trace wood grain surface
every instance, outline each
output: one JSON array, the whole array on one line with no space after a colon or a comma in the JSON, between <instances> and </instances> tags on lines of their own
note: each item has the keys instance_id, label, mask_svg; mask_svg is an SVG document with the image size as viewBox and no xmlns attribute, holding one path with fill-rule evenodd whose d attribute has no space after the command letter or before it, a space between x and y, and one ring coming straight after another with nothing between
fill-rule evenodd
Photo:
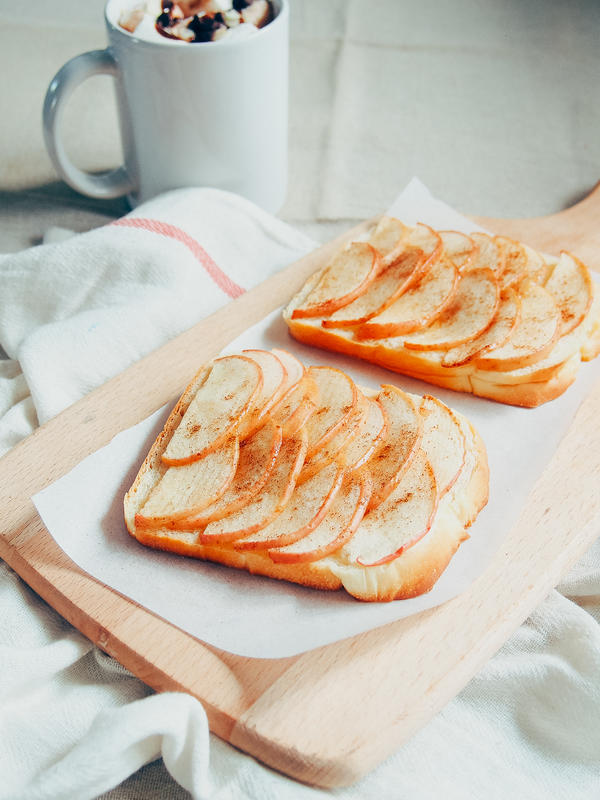
<instances>
[{"instance_id":1,"label":"wood grain surface","mask_svg":"<svg viewBox=\"0 0 600 800\"><path fill-rule=\"evenodd\" d=\"M483 574L463 594L437 608L296 657L273 660L250 659L224 653L197 640L81 572L55 544L36 513L31 496L67 472L86 456L178 395L200 362L212 357L241 332L287 300L340 243L356 235L364 225L300 260L139 362L49 422L0 459L0 554L39 594L78 629L156 690L182 690L201 699L214 733L275 768L302 781L328 787L353 783L384 759L449 701L497 650L596 537L600 508L600 384L586 399L502 547ZM477 220L491 230L511 236L552 253L566 247L600 270L600 187L596 190L580 204L552 217L528 220ZM144 394L136 391L141 383L153 388ZM158 372L163 376L160 383L147 377Z\"/></svg>"}]
</instances>

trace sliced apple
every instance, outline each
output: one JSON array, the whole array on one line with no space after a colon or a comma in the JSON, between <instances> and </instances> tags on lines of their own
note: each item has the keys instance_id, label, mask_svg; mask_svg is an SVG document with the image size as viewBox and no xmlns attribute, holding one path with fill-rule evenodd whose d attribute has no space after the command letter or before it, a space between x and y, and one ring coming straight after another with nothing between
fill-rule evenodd
<instances>
[{"instance_id":1,"label":"sliced apple","mask_svg":"<svg viewBox=\"0 0 600 800\"><path fill-rule=\"evenodd\" d=\"M591 307L594 289L591 277L587 268L578 258L563 250L560 259L553 269L545 285L545 289L551 294L558 306L561 316L560 335L564 336L570 332L582 322Z\"/></svg>"},{"instance_id":2,"label":"sliced apple","mask_svg":"<svg viewBox=\"0 0 600 800\"><path fill-rule=\"evenodd\" d=\"M502 271L501 279L503 288L516 285L527 276L526 266L527 262L527 255L523 246L517 241L501 236L496 236L495 240L503 254L504 267Z\"/></svg>"},{"instance_id":3,"label":"sliced apple","mask_svg":"<svg viewBox=\"0 0 600 800\"><path fill-rule=\"evenodd\" d=\"M336 462L333 462L300 486L296 486L287 504L271 522L250 536L246 536L233 546L238 550L260 550L287 545L297 541L312 531L321 523L339 490L344 477L344 466Z\"/></svg>"},{"instance_id":4,"label":"sliced apple","mask_svg":"<svg viewBox=\"0 0 600 800\"><path fill-rule=\"evenodd\" d=\"M305 426L308 420L318 409L318 404L312 400L305 394L301 401L284 423L283 426L283 433L285 438L292 436Z\"/></svg>"},{"instance_id":5,"label":"sliced apple","mask_svg":"<svg viewBox=\"0 0 600 800\"><path fill-rule=\"evenodd\" d=\"M496 239L488 234L481 232L475 232L470 235L472 239L478 247L478 252L473 262L473 266L490 268L498 278L504 270L504 254Z\"/></svg>"},{"instance_id":6,"label":"sliced apple","mask_svg":"<svg viewBox=\"0 0 600 800\"><path fill-rule=\"evenodd\" d=\"M482 334L493 322L499 305L500 293L498 282L493 272L488 268L476 268L461 274L457 289L452 301L446 309L431 325L408 336L403 343L408 349L419 350L444 350L472 340Z\"/></svg>"},{"instance_id":7,"label":"sliced apple","mask_svg":"<svg viewBox=\"0 0 600 800\"><path fill-rule=\"evenodd\" d=\"M345 452L359 432L361 424L368 416L369 410L369 400L359 391L359 397L356 406L350 418L327 443L311 457L307 457L298 480L299 485L335 460L345 458Z\"/></svg>"},{"instance_id":8,"label":"sliced apple","mask_svg":"<svg viewBox=\"0 0 600 800\"><path fill-rule=\"evenodd\" d=\"M261 369L255 361L245 356L233 355L214 360L208 376L191 401L183 417L170 440L162 456L163 463L170 466L180 466L197 460L217 448L233 435L241 422L252 407L254 400L261 390L263 381Z\"/></svg>"},{"instance_id":9,"label":"sliced apple","mask_svg":"<svg viewBox=\"0 0 600 800\"><path fill-rule=\"evenodd\" d=\"M495 236L498 246L502 249L504 266L500 279L502 288L516 287L524 280L528 278L540 282L546 273L546 264L541 254L521 243L503 236Z\"/></svg>"},{"instance_id":10,"label":"sliced apple","mask_svg":"<svg viewBox=\"0 0 600 800\"><path fill-rule=\"evenodd\" d=\"M283 440L275 465L263 490L252 500L240 509L219 520L209 523L199 535L199 541L204 544L217 543L228 543L253 534L270 523L285 507L293 493L297 477L300 471L306 454L307 440L305 431L301 430L298 434Z\"/></svg>"},{"instance_id":11,"label":"sliced apple","mask_svg":"<svg viewBox=\"0 0 600 800\"><path fill-rule=\"evenodd\" d=\"M547 278L550 273L550 265L546 259L542 254L525 244L523 244L527 257L527 271L530 278L535 281L544 285Z\"/></svg>"},{"instance_id":12,"label":"sliced apple","mask_svg":"<svg viewBox=\"0 0 600 800\"><path fill-rule=\"evenodd\" d=\"M425 395L419 408L424 421L421 447L425 453L433 469L435 475L439 499L452 488L459 476L465 463L466 453L466 443L460 424L453 411L433 396Z\"/></svg>"},{"instance_id":13,"label":"sliced apple","mask_svg":"<svg viewBox=\"0 0 600 800\"><path fill-rule=\"evenodd\" d=\"M543 261L543 265L536 280L539 283L544 287L554 268L560 259L556 257L545 254L541 254Z\"/></svg>"},{"instance_id":14,"label":"sliced apple","mask_svg":"<svg viewBox=\"0 0 600 800\"><path fill-rule=\"evenodd\" d=\"M386 435L388 427L387 420L382 407L378 401L370 398L367 413L361 422L356 435L346 447L345 458L346 467L350 470L356 470L365 465L377 449Z\"/></svg>"},{"instance_id":15,"label":"sliced apple","mask_svg":"<svg viewBox=\"0 0 600 800\"><path fill-rule=\"evenodd\" d=\"M402 480L384 502L364 517L356 533L344 546L340 556L351 563L357 562L363 566L375 566L392 561L425 536L432 526L438 503L438 494L434 471L423 451L420 448L410 468L405 474Z\"/></svg>"},{"instance_id":16,"label":"sliced apple","mask_svg":"<svg viewBox=\"0 0 600 800\"><path fill-rule=\"evenodd\" d=\"M394 299L402 294L403 290L413 284L424 272L423 266L425 262L421 251L411 247L404 252L388 267L379 275L366 292L346 307L322 320L321 325L326 328L335 328L352 327L365 322L392 303Z\"/></svg>"},{"instance_id":17,"label":"sliced apple","mask_svg":"<svg viewBox=\"0 0 600 800\"><path fill-rule=\"evenodd\" d=\"M186 465L168 468L151 492L135 518L136 527L161 527L174 520L196 514L220 498L234 479L239 457L239 440L234 435L222 446L210 452L200 459Z\"/></svg>"},{"instance_id":18,"label":"sliced apple","mask_svg":"<svg viewBox=\"0 0 600 800\"><path fill-rule=\"evenodd\" d=\"M568 362L574 363L577 368L582 359L581 354L582 338L579 329L575 329L568 334L559 337L549 353L543 358L530 365L517 369L511 370L509 380L501 380L504 385L517 385L526 380L528 383L553 380L558 371L568 370Z\"/></svg>"},{"instance_id":19,"label":"sliced apple","mask_svg":"<svg viewBox=\"0 0 600 800\"><path fill-rule=\"evenodd\" d=\"M401 256L405 248L410 229L399 220L393 217L383 216L372 233L369 239L370 244L379 252L382 258L382 266L387 267Z\"/></svg>"},{"instance_id":20,"label":"sliced apple","mask_svg":"<svg viewBox=\"0 0 600 800\"><path fill-rule=\"evenodd\" d=\"M380 253L368 242L353 242L345 249L337 253L329 265L325 267L318 281L306 299L305 305L294 309L292 318L318 317L328 315L349 304L364 292L380 271L382 265Z\"/></svg>"},{"instance_id":21,"label":"sliced apple","mask_svg":"<svg viewBox=\"0 0 600 800\"><path fill-rule=\"evenodd\" d=\"M294 356L286 350L274 349L272 351L282 363L286 371L285 385L283 395L270 410L270 415L277 423L282 425L284 436L293 435L304 423L310 414L315 410L318 399L318 390L313 381L304 380L300 389L299 385L306 375L306 370L303 364Z\"/></svg>"},{"instance_id":22,"label":"sliced apple","mask_svg":"<svg viewBox=\"0 0 600 800\"><path fill-rule=\"evenodd\" d=\"M478 368L484 370L506 371L523 367L541 360L550 352L559 335L561 317L559 310L550 293L545 289L534 282L530 280L519 286L521 301L521 313L519 321L507 342L502 346L478 358L476 362Z\"/></svg>"},{"instance_id":23,"label":"sliced apple","mask_svg":"<svg viewBox=\"0 0 600 800\"><path fill-rule=\"evenodd\" d=\"M383 409L388 425L386 435L381 444L369 461L369 467L373 480L373 490L369 506L370 510L377 508L401 481L418 449L422 435L423 420L414 401L411 396L392 385L384 385L377 398Z\"/></svg>"},{"instance_id":24,"label":"sliced apple","mask_svg":"<svg viewBox=\"0 0 600 800\"><path fill-rule=\"evenodd\" d=\"M320 524L312 531L294 543L281 547L268 550L268 554L275 563L306 563L316 561L341 548L355 533L365 514L372 488L372 481L368 470L363 470L351 475L347 474L331 505Z\"/></svg>"},{"instance_id":25,"label":"sliced apple","mask_svg":"<svg viewBox=\"0 0 600 800\"><path fill-rule=\"evenodd\" d=\"M221 496L202 511L181 519L175 519L168 527L181 530L197 529L231 514L247 505L264 488L274 469L282 442L282 429L269 420L265 425L240 444L240 453L237 468L232 481Z\"/></svg>"},{"instance_id":26,"label":"sliced apple","mask_svg":"<svg viewBox=\"0 0 600 800\"><path fill-rule=\"evenodd\" d=\"M475 241L469 236L459 231L450 230L438 231L441 238L444 250L447 256L456 266L460 271L470 266L479 252L479 248Z\"/></svg>"},{"instance_id":27,"label":"sliced apple","mask_svg":"<svg viewBox=\"0 0 600 800\"><path fill-rule=\"evenodd\" d=\"M407 246L419 249L428 259L434 256L440 257L443 249L440 236L432 227L420 222L413 227L409 229L407 240Z\"/></svg>"},{"instance_id":28,"label":"sliced apple","mask_svg":"<svg viewBox=\"0 0 600 800\"><path fill-rule=\"evenodd\" d=\"M251 408L239 425L236 432L240 439L244 439L260 428L266 421L271 410L282 397L286 389L286 380L287 372L283 364L276 354L269 351L257 349L243 351L243 354L257 363L261 369L263 380L261 388L254 400Z\"/></svg>"},{"instance_id":29,"label":"sliced apple","mask_svg":"<svg viewBox=\"0 0 600 800\"><path fill-rule=\"evenodd\" d=\"M586 349L592 346L591 359L597 355L598 342L594 342L594 338L598 336L600 317L600 297L595 296L589 313L591 318L586 317L585 322L576 327L568 333L560 336L548 355L542 359L529 366L511 371L510 378L506 383L519 383L526 379L529 382L549 381L553 379L560 370L561 375L569 370L569 364L573 366L572 377L574 381L578 364L591 358Z\"/></svg>"},{"instance_id":30,"label":"sliced apple","mask_svg":"<svg viewBox=\"0 0 600 800\"><path fill-rule=\"evenodd\" d=\"M501 294L497 312L492 323L483 333L471 340L447 350L442 359L442 366L451 368L461 366L492 351L501 347L508 341L520 319L521 299L514 289L510 288Z\"/></svg>"},{"instance_id":31,"label":"sliced apple","mask_svg":"<svg viewBox=\"0 0 600 800\"><path fill-rule=\"evenodd\" d=\"M308 447L307 458L311 458L333 438L340 429L350 422L358 401L359 395L357 387L349 376L340 370L325 366L309 367L308 374L314 379L319 391L319 406L317 411L309 417L306 423L306 428L308 435Z\"/></svg>"},{"instance_id":32,"label":"sliced apple","mask_svg":"<svg viewBox=\"0 0 600 800\"><path fill-rule=\"evenodd\" d=\"M286 392L300 381L306 371L304 366L294 355L283 349L273 348L271 352L280 360L286 371L285 386Z\"/></svg>"},{"instance_id":33,"label":"sliced apple","mask_svg":"<svg viewBox=\"0 0 600 800\"><path fill-rule=\"evenodd\" d=\"M416 284L406 291L384 311L358 327L355 333L358 339L378 339L399 336L425 327L438 317L452 302L458 286L460 275L456 266L446 256L434 263Z\"/></svg>"},{"instance_id":34,"label":"sliced apple","mask_svg":"<svg viewBox=\"0 0 600 800\"><path fill-rule=\"evenodd\" d=\"M271 412L271 419L278 425L282 427L284 439L294 435L303 428L309 417L319 408L319 389L312 375L306 372L298 383L293 386Z\"/></svg>"},{"instance_id":35,"label":"sliced apple","mask_svg":"<svg viewBox=\"0 0 600 800\"><path fill-rule=\"evenodd\" d=\"M427 271L440 257L442 250L442 244L439 235L429 227L420 223L409 230L405 249L387 268L383 270L369 286L367 291L347 306L334 313L322 321L322 326L326 328L351 327L362 324L372 317L382 312L424 275Z\"/></svg>"}]
</instances>

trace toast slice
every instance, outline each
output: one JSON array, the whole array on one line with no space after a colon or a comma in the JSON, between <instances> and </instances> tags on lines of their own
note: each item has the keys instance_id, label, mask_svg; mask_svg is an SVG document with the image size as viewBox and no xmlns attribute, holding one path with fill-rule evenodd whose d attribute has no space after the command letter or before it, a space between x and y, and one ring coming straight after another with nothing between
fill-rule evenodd
<instances>
[{"instance_id":1,"label":"toast slice","mask_svg":"<svg viewBox=\"0 0 600 800\"><path fill-rule=\"evenodd\" d=\"M350 377L326 367L296 372L292 393L308 378L308 386L317 386L311 414L287 430L280 423L281 401L272 404L261 427L246 437L238 425L235 436L210 451L213 462L239 451L233 476L229 475L226 487L212 503L199 509L195 499L207 492L190 484L188 477L203 472L197 461L179 466L166 465L163 456L187 412L202 389L215 361L203 368L186 389L146 457L124 501L125 522L131 535L144 545L226 565L320 589L342 589L361 600L386 601L411 597L429 590L447 566L488 497L488 466L483 442L467 420L434 398L411 395L390 384L374 390L356 386ZM158 512L148 521L142 510L157 506ZM311 461L309 443L323 442ZM183 480L187 489L169 494L169 486L179 487ZM265 369L270 369L269 358L260 358ZM261 409L269 401L261 397ZM231 358L234 371L239 364Z\"/></svg>"},{"instance_id":2,"label":"toast slice","mask_svg":"<svg viewBox=\"0 0 600 800\"><path fill-rule=\"evenodd\" d=\"M558 259L546 256L521 243L502 237L479 233L468 236L451 231L437 232L443 249L430 258L426 270L407 284L407 272L399 267L415 258L413 227L404 238L405 250L348 306L326 316L296 319L293 311L310 297L320 273L314 274L282 313L292 336L306 344L354 356L435 385L525 407L534 407L560 396L575 380L580 363L600 354L600 293L587 268L579 259L564 251ZM457 279L453 290L448 292L444 304L439 277L443 273L442 264L454 263ZM382 303L382 286L388 299Z\"/></svg>"}]
</instances>

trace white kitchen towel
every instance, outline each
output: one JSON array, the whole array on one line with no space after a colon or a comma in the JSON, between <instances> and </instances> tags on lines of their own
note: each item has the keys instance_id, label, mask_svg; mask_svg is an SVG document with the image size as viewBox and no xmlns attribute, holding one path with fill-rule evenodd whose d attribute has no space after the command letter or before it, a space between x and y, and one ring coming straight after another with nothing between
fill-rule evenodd
<instances>
[{"instance_id":1,"label":"white kitchen towel","mask_svg":"<svg viewBox=\"0 0 600 800\"><path fill-rule=\"evenodd\" d=\"M166 193L111 224L56 244L49 244L5 257L0 263L0 344L10 359L19 361L24 379L19 376L15 365L5 366L0 378L5 386L0 395L0 412L12 399L19 400L26 382L40 424L133 362L313 248L314 242L242 198L213 189L188 189ZM31 421L33 408L22 409ZM0 431L0 453L4 434Z\"/></svg>"},{"instance_id":2,"label":"white kitchen towel","mask_svg":"<svg viewBox=\"0 0 600 800\"><path fill-rule=\"evenodd\" d=\"M315 800L333 796L346 800L390 798L424 800L435 797L544 800L548 797L589 800L600 794L600 546L595 546L550 596L456 699L386 762L355 786L333 792L307 787L274 772L209 735L202 705L187 695L169 693L157 696L87 641L35 596L6 565L0 566L0 800L82 800L96 797L131 776L121 797L192 797L214 800ZM82 395L169 338L310 249L312 242L239 198L211 190L186 190L156 199L115 224L67 240L3 258L0 262L0 344L9 358L0 362L0 453ZM163 774L134 773L144 764L160 757L182 791Z\"/></svg>"}]
</instances>

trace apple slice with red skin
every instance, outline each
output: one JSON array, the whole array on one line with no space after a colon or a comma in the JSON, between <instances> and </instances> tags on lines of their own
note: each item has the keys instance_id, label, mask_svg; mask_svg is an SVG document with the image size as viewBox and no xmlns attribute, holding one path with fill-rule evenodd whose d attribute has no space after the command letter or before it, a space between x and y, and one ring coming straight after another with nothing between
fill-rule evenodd
<instances>
[{"instance_id":1,"label":"apple slice with red skin","mask_svg":"<svg viewBox=\"0 0 600 800\"><path fill-rule=\"evenodd\" d=\"M287 382L287 370L277 355L269 351L257 349L250 349L242 351L244 355L255 361L261 369L263 380L261 389L254 401L253 406L240 423L236 432L241 440L251 435L261 427L267 420L271 411L285 393Z\"/></svg>"},{"instance_id":2,"label":"apple slice with red skin","mask_svg":"<svg viewBox=\"0 0 600 800\"><path fill-rule=\"evenodd\" d=\"M296 485L294 491L286 505L270 523L251 535L245 537L234 543L235 550L261 550L287 545L297 541L312 531L321 523L340 488L344 477L344 466L334 461L300 486Z\"/></svg>"},{"instance_id":3,"label":"apple slice with red skin","mask_svg":"<svg viewBox=\"0 0 600 800\"><path fill-rule=\"evenodd\" d=\"M441 238L445 254L455 265L461 271L468 268L473 262L479 252L479 248L475 241L468 235L459 231L451 230L438 231Z\"/></svg>"},{"instance_id":4,"label":"apple slice with red skin","mask_svg":"<svg viewBox=\"0 0 600 800\"><path fill-rule=\"evenodd\" d=\"M307 563L316 561L339 549L354 535L366 512L372 488L372 480L368 470L362 470L352 474L347 474L332 504L320 524L312 531L296 542L282 547L269 549L267 554L276 563Z\"/></svg>"},{"instance_id":5,"label":"apple slice with red skin","mask_svg":"<svg viewBox=\"0 0 600 800\"><path fill-rule=\"evenodd\" d=\"M538 256L541 257L543 264L535 276L535 280L542 285L545 286L547 281L552 273L553 269L560 259L550 255L537 253Z\"/></svg>"},{"instance_id":6,"label":"apple slice with red skin","mask_svg":"<svg viewBox=\"0 0 600 800\"><path fill-rule=\"evenodd\" d=\"M382 265L384 268L388 266L400 257L406 246L406 242L408 238L410 229L399 220L393 217L383 216L379 221L372 233L369 239L370 244L380 253L382 260Z\"/></svg>"},{"instance_id":7,"label":"apple slice with red skin","mask_svg":"<svg viewBox=\"0 0 600 800\"><path fill-rule=\"evenodd\" d=\"M457 268L446 256L434 263L416 284L406 291L391 305L382 312L358 327L355 333L357 339L379 339L399 336L425 327L438 318L452 302L458 286L460 275Z\"/></svg>"},{"instance_id":8,"label":"apple slice with red skin","mask_svg":"<svg viewBox=\"0 0 600 800\"><path fill-rule=\"evenodd\" d=\"M368 513L363 519L355 534L344 546L341 552L343 558L366 567L384 564L395 559L425 536L432 527L438 504L438 493L434 471L423 450L419 449L410 467L394 490L377 509Z\"/></svg>"},{"instance_id":9,"label":"apple slice with red skin","mask_svg":"<svg viewBox=\"0 0 600 800\"><path fill-rule=\"evenodd\" d=\"M503 345L508 341L520 319L521 300L516 290L510 288L501 293L497 312L491 325L483 333L471 340L447 350L442 359L442 367L455 367L464 365Z\"/></svg>"},{"instance_id":10,"label":"apple slice with red skin","mask_svg":"<svg viewBox=\"0 0 600 800\"><path fill-rule=\"evenodd\" d=\"M559 335L561 316L558 308L551 294L545 289L534 282L530 280L520 285L519 290L521 301L521 316L518 324L505 344L477 359L477 367L482 370L507 371L521 368L544 358L553 347Z\"/></svg>"},{"instance_id":11,"label":"apple slice with red skin","mask_svg":"<svg viewBox=\"0 0 600 800\"><path fill-rule=\"evenodd\" d=\"M306 459L297 483L300 485L326 466L335 460L345 460L345 453L350 444L358 434L362 421L367 417L369 409L369 400L359 391L359 397L354 412L348 421L329 441L326 445L317 451L315 455Z\"/></svg>"},{"instance_id":12,"label":"apple slice with red skin","mask_svg":"<svg viewBox=\"0 0 600 800\"><path fill-rule=\"evenodd\" d=\"M361 422L355 437L350 442L345 449L345 462L348 470L356 470L366 464L382 442L387 433L388 425L386 416L380 403L376 399L368 398L369 405L367 413Z\"/></svg>"},{"instance_id":13,"label":"apple slice with red skin","mask_svg":"<svg viewBox=\"0 0 600 800\"><path fill-rule=\"evenodd\" d=\"M494 237L482 232L474 232L469 235L478 247L478 251L473 262L473 266L485 268L486 267L490 268L499 279L504 269L504 252Z\"/></svg>"},{"instance_id":14,"label":"apple slice with red skin","mask_svg":"<svg viewBox=\"0 0 600 800\"><path fill-rule=\"evenodd\" d=\"M286 376L283 394L270 410L270 417L282 426L284 437L293 435L305 424L306 420L315 409L318 402L318 390L314 381L306 379L307 372L303 364L294 356L286 350L278 349L272 349L273 353L283 365L286 371Z\"/></svg>"},{"instance_id":15,"label":"apple slice with red skin","mask_svg":"<svg viewBox=\"0 0 600 800\"><path fill-rule=\"evenodd\" d=\"M551 264L549 264L544 255L525 244L522 244L525 250L527 257L527 265L528 277L537 282L544 285L551 272Z\"/></svg>"},{"instance_id":16,"label":"apple slice with red skin","mask_svg":"<svg viewBox=\"0 0 600 800\"><path fill-rule=\"evenodd\" d=\"M410 230L406 242L406 246L399 256L385 269L381 271L364 293L351 303L323 320L321 325L326 328L354 327L363 323L382 312L421 278L440 257L442 250L442 244L439 235L429 227L420 223Z\"/></svg>"},{"instance_id":17,"label":"apple slice with red skin","mask_svg":"<svg viewBox=\"0 0 600 800\"><path fill-rule=\"evenodd\" d=\"M541 254L521 243L504 236L495 236L496 242L503 252L503 261L504 265L500 280L501 288L517 287L523 280L530 279L540 283L546 275L547 265Z\"/></svg>"},{"instance_id":18,"label":"apple slice with red skin","mask_svg":"<svg viewBox=\"0 0 600 800\"><path fill-rule=\"evenodd\" d=\"M445 350L475 339L490 327L496 315L500 299L500 288L494 273L488 268L479 268L469 270L461 274L457 289L453 300L443 313L431 324L422 330L417 331L404 340L403 344L406 348L414 350Z\"/></svg>"},{"instance_id":19,"label":"apple slice with red skin","mask_svg":"<svg viewBox=\"0 0 600 800\"><path fill-rule=\"evenodd\" d=\"M274 422L282 427L284 439L293 436L305 426L308 419L319 408L319 389L315 380L309 372L305 372L301 380L289 390L271 412L271 418Z\"/></svg>"},{"instance_id":20,"label":"apple slice with red skin","mask_svg":"<svg viewBox=\"0 0 600 800\"><path fill-rule=\"evenodd\" d=\"M167 468L159 482L155 485L139 512L135 517L135 525L141 527L163 527L171 521L195 514L215 502L223 495L234 479L239 458L239 439L234 435L222 446L211 451L202 458L182 466Z\"/></svg>"},{"instance_id":21,"label":"apple slice with red skin","mask_svg":"<svg viewBox=\"0 0 600 800\"><path fill-rule=\"evenodd\" d=\"M198 536L199 543L205 544L234 542L244 536L250 536L269 524L286 506L293 493L297 477L301 469L306 454L307 438L305 431L301 430L294 436L283 440L276 462L264 489L247 504L240 509L219 520L209 523Z\"/></svg>"},{"instance_id":22,"label":"apple slice with red skin","mask_svg":"<svg viewBox=\"0 0 600 800\"><path fill-rule=\"evenodd\" d=\"M425 262L422 252L415 248L408 248L374 280L368 291L361 295L348 306L322 320L321 325L325 328L336 328L353 327L363 323L382 311L415 282L425 271L424 266Z\"/></svg>"},{"instance_id":23,"label":"apple slice with red skin","mask_svg":"<svg viewBox=\"0 0 600 800\"><path fill-rule=\"evenodd\" d=\"M320 317L328 315L347 305L364 293L382 268L381 256L373 246L366 242L353 242L348 247L337 253L329 264L323 271L318 281L306 299L304 306L295 308L292 314L292 319L301 318Z\"/></svg>"},{"instance_id":24,"label":"apple slice with red skin","mask_svg":"<svg viewBox=\"0 0 600 800\"><path fill-rule=\"evenodd\" d=\"M352 379L345 373L338 369L326 366L309 367L308 373L316 382L319 392L319 406L316 412L310 416L306 423L306 428L308 436L308 447L307 458L311 458L320 450L343 428L349 424L358 402L359 396L358 390Z\"/></svg>"},{"instance_id":25,"label":"apple slice with red skin","mask_svg":"<svg viewBox=\"0 0 600 800\"><path fill-rule=\"evenodd\" d=\"M592 280L588 269L579 259L566 251L562 251L560 260L555 265L545 284L545 289L551 294L558 306L561 316L560 335L564 336L576 328L583 320L591 307L594 291Z\"/></svg>"},{"instance_id":26,"label":"apple slice with red skin","mask_svg":"<svg viewBox=\"0 0 600 800\"><path fill-rule=\"evenodd\" d=\"M370 511L378 507L401 481L419 447L423 429L423 421L416 404L411 396L392 385L384 385L377 398L382 407L388 424L387 433L380 446L369 460L368 465L373 481L373 490L369 506Z\"/></svg>"},{"instance_id":27,"label":"apple slice with red skin","mask_svg":"<svg viewBox=\"0 0 600 800\"><path fill-rule=\"evenodd\" d=\"M301 430L305 426L309 419L318 409L318 404L307 395L305 394L293 412L283 423L283 433L285 438L292 436Z\"/></svg>"},{"instance_id":28,"label":"apple slice with red skin","mask_svg":"<svg viewBox=\"0 0 600 800\"><path fill-rule=\"evenodd\" d=\"M273 348L271 351L280 361L284 367L286 372L285 385L285 393L295 386L305 374L306 370L302 362L287 350L277 348Z\"/></svg>"},{"instance_id":29,"label":"apple slice with red skin","mask_svg":"<svg viewBox=\"0 0 600 800\"><path fill-rule=\"evenodd\" d=\"M435 397L426 394L423 398L420 408L420 413L424 420L421 447L430 463L435 475L439 499L454 486L464 466L466 457L466 447L465 438L460 425L453 411Z\"/></svg>"},{"instance_id":30,"label":"apple slice with red skin","mask_svg":"<svg viewBox=\"0 0 600 800\"><path fill-rule=\"evenodd\" d=\"M503 289L517 285L526 277L527 273L526 267L527 261L527 255L522 245L518 242L507 237L500 236L496 236L495 240L503 255L503 269L500 277Z\"/></svg>"},{"instance_id":31,"label":"apple slice with red skin","mask_svg":"<svg viewBox=\"0 0 600 800\"><path fill-rule=\"evenodd\" d=\"M256 361L242 355L230 355L215 360L206 379L195 394L165 449L161 459L167 466L180 466L198 460L222 444L234 434L247 413L253 408L254 401L261 390L263 381L262 372Z\"/></svg>"},{"instance_id":32,"label":"apple slice with red skin","mask_svg":"<svg viewBox=\"0 0 600 800\"><path fill-rule=\"evenodd\" d=\"M240 444L240 454L236 472L232 481L223 494L214 502L199 513L169 522L166 527L177 530L198 529L229 515L249 504L266 485L274 469L282 443L282 429L269 420L265 425Z\"/></svg>"}]
</instances>

